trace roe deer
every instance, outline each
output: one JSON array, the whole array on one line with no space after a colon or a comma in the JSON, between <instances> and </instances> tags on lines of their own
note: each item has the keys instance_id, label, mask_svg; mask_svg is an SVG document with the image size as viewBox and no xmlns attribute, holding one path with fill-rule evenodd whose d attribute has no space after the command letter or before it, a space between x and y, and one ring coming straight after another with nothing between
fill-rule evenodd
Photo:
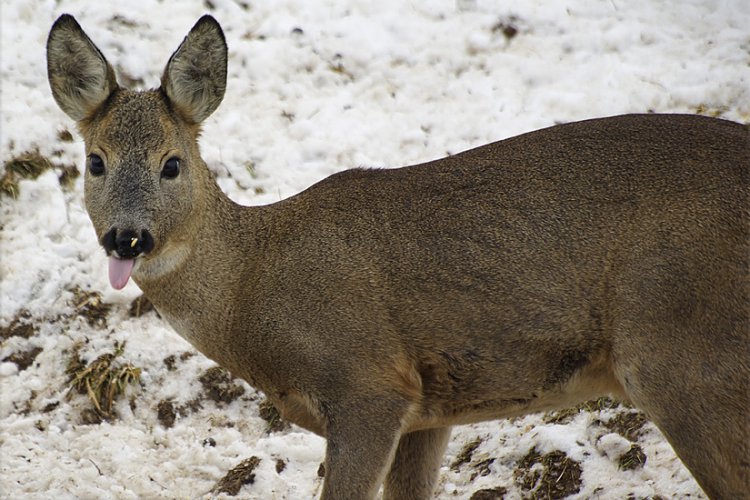
<instances>
[{"instance_id":1,"label":"roe deer","mask_svg":"<svg viewBox=\"0 0 750 500\"><path fill-rule=\"evenodd\" d=\"M70 14L55 21L47 42L48 78L57 104L77 124L86 146L85 205L109 260L110 282L118 290L132 277L174 329L206 355L266 393L286 419L327 438L323 499L373 498L383 483L385 498L430 498L451 426L567 407L607 393L634 403L656 423L707 494L713 498L746 498L750 489L750 317L750 134L747 126L719 119L684 115L627 115L553 126L420 165L393 169L355 169L335 174L293 197L267 206L241 207L224 196L201 157L197 141L200 125L219 105L226 87L227 49L222 29L212 16L201 17L169 60L157 90L133 91L120 88L112 67Z\"/></svg>"}]
</instances>

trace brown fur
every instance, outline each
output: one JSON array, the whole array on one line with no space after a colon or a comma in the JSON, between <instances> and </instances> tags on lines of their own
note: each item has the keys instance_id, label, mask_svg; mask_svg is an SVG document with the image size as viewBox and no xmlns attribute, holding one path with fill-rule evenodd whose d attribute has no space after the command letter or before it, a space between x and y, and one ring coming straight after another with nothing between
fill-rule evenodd
<instances>
[{"instance_id":1,"label":"brown fur","mask_svg":"<svg viewBox=\"0 0 750 500\"><path fill-rule=\"evenodd\" d=\"M118 87L108 64L71 16L62 16L53 26L48 43L49 81L60 107L78 122L88 150L105 159L106 175L86 178L86 205L99 237L111 229L150 230L154 239L154 250L139 257L132 277L177 331L207 355L268 394L285 418L328 438L323 498L372 498L384 481L386 498L429 498L452 425L569 406L606 393L629 399L652 418L710 497L741 498L750 490L750 341L749 337L750 135L746 126L716 119L675 115L632 115L580 122L544 129L425 164L390 170L357 169L336 174L289 199L264 207L241 207L228 200L213 181L197 149L198 124L220 104L226 83L226 46L219 25L211 17L202 17L169 62L159 90L135 93ZM180 176L166 180L158 175L167 157L181 159Z\"/></svg>"}]
</instances>

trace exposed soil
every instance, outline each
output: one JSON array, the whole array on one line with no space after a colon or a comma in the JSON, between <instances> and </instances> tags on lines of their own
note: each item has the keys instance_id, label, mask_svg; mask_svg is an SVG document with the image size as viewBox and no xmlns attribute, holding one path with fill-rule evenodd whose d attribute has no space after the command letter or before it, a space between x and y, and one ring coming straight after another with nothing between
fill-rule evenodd
<instances>
[{"instance_id":1,"label":"exposed soil","mask_svg":"<svg viewBox=\"0 0 750 500\"><path fill-rule=\"evenodd\" d=\"M524 498L531 499L561 499L580 491L582 483L582 469L579 462L569 458L563 451L557 450L541 456L534 447L520 462L514 472L516 481L524 493Z\"/></svg>"},{"instance_id":2,"label":"exposed soil","mask_svg":"<svg viewBox=\"0 0 750 500\"><path fill-rule=\"evenodd\" d=\"M0 339L5 339L16 336L28 339L37 333L38 327L31 322L31 315L26 311L21 311L9 324L8 326L0 327Z\"/></svg>"},{"instance_id":3,"label":"exposed soil","mask_svg":"<svg viewBox=\"0 0 750 500\"><path fill-rule=\"evenodd\" d=\"M155 310L153 304L144 296L146 295L141 295L132 301L128 312L130 317L140 317L146 314Z\"/></svg>"},{"instance_id":4,"label":"exposed soil","mask_svg":"<svg viewBox=\"0 0 750 500\"><path fill-rule=\"evenodd\" d=\"M476 439L468 443L463 447L461 451L456 457L450 467L455 472L459 471L462 465L466 464L471 462L473 454L482 442L482 438L476 438Z\"/></svg>"},{"instance_id":5,"label":"exposed soil","mask_svg":"<svg viewBox=\"0 0 750 500\"><path fill-rule=\"evenodd\" d=\"M496 488L482 489L474 492L470 498L470 500L502 500L507 493L507 489L503 487L494 487Z\"/></svg>"},{"instance_id":6,"label":"exposed soil","mask_svg":"<svg viewBox=\"0 0 750 500\"><path fill-rule=\"evenodd\" d=\"M205 370L205 372L198 378L206 391L207 396L214 401L218 403L230 403L245 393L245 387L235 383L233 378L228 371L218 366Z\"/></svg>"},{"instance_id":7,"label":"exposed soil","mask_svg":"<svg viewBox=\"0 0 750 500\"><path fill-rule=\"evenodd\" d=\"M276 459L275 469L278 474L280 474L285 470L287 463L282 459Z\"/></svg>"},{"instance_id":8,"label":"exposed soil","mask_svg":"<svg viewBox=\"0 0 750 500\"><path fill-rule=\"evenodd\" d=\"M11 362L15 363L18 367L19 371L22 371L29 367L34 361L38 355L43 349L40 347L35 347L28 350L14 353L8 356L1 361L6 362Z\"/></svg>"},{"instance_id":9,"label":"exposed soil","mask_svg":"<svg viewBox=\"0 0 750 500\"><path fill-rule=\"evenodd\" d=\"M171 401L165 400L161 400L157 406L157 417L161 424L166 428L171 428L174 424L176 419L177 413L174 405Z\"/></svg>"},{"instance_id":10,"label":"exposed soil","mask_svg":"<svg viewBox=\"0 0 750 500\"><path fill-rule=\"evenodd\" d=\"M643 467L647 460L647 456L639 444L633 444L628 451L621 456L619 460L619 468L622 470L634 470Z\"/></svg>"},{"instance_id":11,"label":"exposed soil","mask_svg":"<svg viewBox=\"0 0 750 500\"><path fill-rule=\"evenodd\" d=\"M103 302L100 292L94 291L87 291L77 287L72 290L74 296L74 300L73 304L78 314L86 319L90 326L98 328L102 328L106 325L107 317L111 309L111 305Z\"/></svg>"},{"instance_id":12,"label":"exposed soil","mask_svg":"<svg viewBox=\"0 0 750 500\"><path fill-rule=\"evenodd\" d=\"M259 457L253 456L243 461L228 472L225 477L218 481L212 490L216 494L221 493L225 493L231 496L236 496L240 491L243 485L255 483L255 476L254 471L261 461Z\"/></svg>"},{"instance_id":13,"label":"exposed soil","mask_svg":"<svg viewBox=\"0 0 750 500\"><path fill-rule=\"evenodd\" d=\"M642 412L638 411L629 411L619 413L608 421L601 424L610 430L619 434L632 442L637 442L643 431L643 427L648 420Z\"/></svg>"},{"instance_id":14,"label":"exposed soil","mask_svg":"<svg viewBox=\"0 0 750 500\"><path fill-rule=\"evenodd\" d=\"M269 399L264 399L259 405L259 414L267 423L267 432L278 432L289 428L289 424L282 419L278 410Z\"/></svg>"}]
</instances>

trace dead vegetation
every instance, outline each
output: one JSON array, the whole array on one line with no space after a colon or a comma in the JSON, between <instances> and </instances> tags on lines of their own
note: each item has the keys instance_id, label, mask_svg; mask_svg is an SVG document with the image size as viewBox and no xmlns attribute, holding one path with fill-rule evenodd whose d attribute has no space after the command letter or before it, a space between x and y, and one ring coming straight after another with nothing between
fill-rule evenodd
<instances>
[{"instance_id":1,"label":"dead vegetation","mask_svg":"<svg viewBox=\"0 0 750 500\"><path fill-rule=\"evenodd\" d=\"M66 189L72 187L73 183L80 173L75 165L63 165L54 163L44 156L37 150L27 151L6 161L4 165L4 173L0 179L0 193L9 196L13 198L17 198L20 192L19 181L26 179L36 179L45 172L52 169L57 171L60 184Z\"/></svg>"},{"instance_id":2,"label":"dead vegetation","mask_svg":"<svg viewBox=\"0 0 750 500\"><path fill-rule=\"evenodd\" d=\"M545 413L544 418L544 422L550 424L564 424L568 423L581 412L595 412L607 409L615 409L622 404L608 397L602 397L597 399L584 402L576 406L557 411L549 412Z\"/></svg>"},{"instance_id":3,"label":"dead vegetation","mask_svg":"<svg viewBox=\"0 0 750 500\"><path fill-rule=\"evenodd\" d=\"M82 417L89 423L104 419L108 420L114 418L113 405L119 397L123 395L127 386L133 384L137 384L140 380L141 369L129 363L121 363L118 359L124 352L125 344L116 342L112 352L104 353L88 364L83 361L80 356L80 350L83 344L75 344L66 371L70 378L70 389L69 394L74 390L80 394L86 394L93 407L82 413Z\"/></svg>"}]
</instances>

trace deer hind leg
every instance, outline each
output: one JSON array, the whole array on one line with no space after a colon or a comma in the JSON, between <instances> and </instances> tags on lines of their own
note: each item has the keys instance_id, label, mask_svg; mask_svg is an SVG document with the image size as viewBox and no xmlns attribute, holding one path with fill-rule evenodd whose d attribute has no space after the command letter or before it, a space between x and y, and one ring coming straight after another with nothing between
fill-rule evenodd
<instances>
[{"instance_id":1,"label":"deer hind leg","mask_svg":"<svg viewBox=\"0 0 750 500\"><path fill-rule=\"evenodd\" d=\"M721 337L708 330L702 338L696 337L694 332L672 330L668 335L656 334L663 338L681 339L668 344L660 342L645 343L635 352L619 352L617 358L624 361L617 369L629 398L651 418L668 440L677 454L709 497L715 499L750 498L750 366L750 353L741 344L742 336L747 343L747 333L737 333L734 339L740 342L733 348L727 349L711 344L711 338Z\"/></svg>"},{"instance_id":2,"label":"deer hind leg","mask_svg":"<svg viewBox=\"0 0 750 500\"><path fill-rule=\"evenodd\" d=\"M384 500L419 500L431 498L437 478L442 458L450 436L450 427L411 432L404 435L400 439L396 453L384 484Z\"/></svg>"}]
</instances>

